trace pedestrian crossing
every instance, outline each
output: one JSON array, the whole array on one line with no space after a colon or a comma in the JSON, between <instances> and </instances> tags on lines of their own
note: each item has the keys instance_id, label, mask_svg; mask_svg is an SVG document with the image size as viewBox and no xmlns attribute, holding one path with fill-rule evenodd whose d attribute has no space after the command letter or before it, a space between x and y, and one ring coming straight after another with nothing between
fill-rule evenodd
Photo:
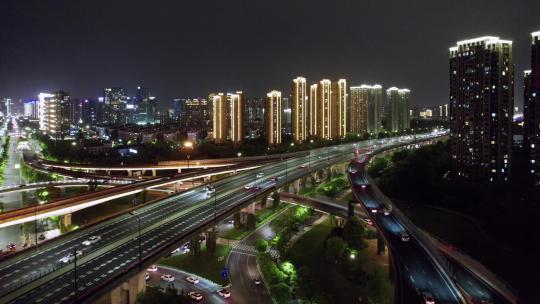
<instances>
[{"instance_id":1,"label":"pedestrian crossing","mask_svg":"<svg viewBox=\"0 0 540 304\"><path fill-rule=\"evenodd\" d=\"M252 255L256 255L257 251L253 245L240 242L234 247L233 247L232 251L235 252L243 254ZM279 253L277 250L273 249L269 249L268 252L272 258L279 258Z\"/></svg>"}]
</instances>

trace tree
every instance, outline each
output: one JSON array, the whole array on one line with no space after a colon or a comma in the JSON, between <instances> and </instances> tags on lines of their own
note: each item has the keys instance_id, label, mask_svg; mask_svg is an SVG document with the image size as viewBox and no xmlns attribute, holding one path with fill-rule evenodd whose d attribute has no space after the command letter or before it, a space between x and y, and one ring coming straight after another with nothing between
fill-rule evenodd
<instances>
[{"instance_id":1,"label":"tree","mask_svg":"<svg viewBox=\"0 0 540 304\"><path fill-rule=\"evenodd\" d=\"M312 303L317 293L318 288L315 280L308 267L303 266L298 269L298 291L301 297L309 303Z\"/></svg>"},{"instance_id":2,"label":"tree","mask_svg":"<svg viewBox=\"0 0 540 304\"><path fill-rule=\"evenodd\" d=\"M279 207L280 203L280 197L279 192L275 191L274 191L272 195L273 203L273 208L276 209Z\"/></svg>"},{"instance_id":3,"label":"tree","mask_svg":"<svg viewBox=\"0 0 540 304\"><path fill-rule=\"evenodd\" d=\"M343 239L339 237L330 237L326 242L325 251L325 255L328 260L337 263L342 256L347 246L346 242Z\"/></svg>"},{"instance_id":4,"label":"tree","mask_svg":"<svg viewBox=\"0 0 540 304\"><path fill-rule=\"evenodd\" d=\"M257 239L254 244L255 249L259 252L262 253L266 252L268 248L268 241L264 239Z\"/></svg>"},{"instance_id":5,"label":"tree","mask_svg":"<svg viewBox=\"0 0 540 304\"><path fill-rule=\"evenodd\" d=\"M358 249L364 248L364 242L363 238L365 231L365 225L363 221L358 216L354 216L349 218L343 228L343 237L349 246L353 248Z\"/></svg>"},{"instance_id":6,"label":"tree","mask_svg":"<svg viewBox=\"0 0 540 304\"><path fill-rule=\"evenodd\" d=\"M382 157L377 157L373 162L368 168L368 169L367 173L371 176L373 177L377 177L381 175L384 170L389 167L389 162L386 158Z\"/></svg>"},{"instance_id":7,"label":"tree","mask_svg":"<svg viewBox=\"0 0 540 304\"><path fill-rule=\"evenodd\" d=\"M382 234L379 232L377 235L377 254L379 255L383 253L384 253L385 249L385 243Z\"/></svg>"},{"instance_id":8,"label":"tree","mask_svg":"<svg viewBox=\"0 0 540 304\"><path fill-rule=\"evenodd\" d=\"M291 300L291 288L285 283L277 283L279 284L272 285L270 286L270 290L272 295L276 300L279 303L288 303L289 300Z\"/></svg>"}]
</instances>

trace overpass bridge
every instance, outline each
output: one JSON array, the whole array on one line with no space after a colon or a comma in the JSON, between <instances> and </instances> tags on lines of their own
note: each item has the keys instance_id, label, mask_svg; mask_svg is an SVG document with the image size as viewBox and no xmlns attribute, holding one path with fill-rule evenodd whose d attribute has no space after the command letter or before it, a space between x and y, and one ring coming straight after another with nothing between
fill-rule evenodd
<instances>
[{"instance_id":1,"label":"overpass bridge","mask_svg":"<svg viewBox=\"0 0 540 304\"><path fill-rule=\"evenodd\" d=\"M33 251L18 255L0 263L0 302L25 303L32 302L81 303L92 302L111 290L117 288L118 283L136 277L139 284L141 270L198 233L213 225L220 219L229 216L262 195L267 195L293 181L330 165L349 161L359 149L369 148L375 145L408 144L415 141L410 139L400 142L398 137L381 141L370 141L312 150L306 155L263 166L254 171L247 171L212 183L216 192L208 194L199 187L186 192L168 197L151 205L143 206L135 211L67 234L44 244ZM66 264L59 264L58 259L75 250L81 250L83 255L74 262ZM80 243L91 235L101 235L101 241L91 246L84 247ZM257 183L259 190L245 190L244 185ZM418 141L429 139L434 135L419 136ZM131 301L134 295L124 289L123 294L131 295ZM258 173L264 173L264 178L257 178Z\"/></svg>"},{"instance_id":2,"label":"overpass bridge","mask_svg":"<svg viewBox=\"0 0 540 304\"><path fill-rule=\"evenodd\" d=\"M365 167L371 156L388 151L396 147L386 146L378 149L351 162L349 169L349 178L353 194L370 216L374 224L385 238L391 253L391 261L396 274L396 303L415 303L420 301L420 292L431 292L435 297L436 303L518 303L517 297L483 267L478 267L478 263L454 250L450 250L425 232L414 225L377 187L367 175ZM400 237L405 234L411 239L405 243ZM391 213L387 215L380 211L385 208Z\"/></svg>"}]
</instances>

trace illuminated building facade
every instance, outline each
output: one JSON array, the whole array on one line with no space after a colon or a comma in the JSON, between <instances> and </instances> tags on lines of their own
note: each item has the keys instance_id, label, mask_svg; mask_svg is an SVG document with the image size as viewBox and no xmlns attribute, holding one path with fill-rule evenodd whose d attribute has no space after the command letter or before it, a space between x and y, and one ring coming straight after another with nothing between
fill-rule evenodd
<instances>
[{"instance_id":1,"label":"illuminated building facade","mask_svg":"<svg viewBox=\"0 0 540 304\"><path fill-rule=\"evenodd\" d=\"M529 172L532 177L534 185L540 186L540 31L532 32L531 55L531 70L525 71L524 76L525 80L524 97L524 144L529 156Z\"/></svg>"},{"instance_id":2,"label":"illuminated building facade","mask_svg":"<svg viewBox=\"0 0 540 304\"><path fill-rule=\"evenodd\" d=\"M291 113L292 131L293 141L296 143L301 143L307 139L308 135L308 104L307 95L306 79L302 77L298 77L295 79L293 79L291 102Z\"/></svg>"},{"instance_id":3,"label":"illuminated building facade","mask_svg":"<svg viewBox=\"0 0 540 304\"><path fill-rule=\"evenodd\" d=\"M231 118L230 116L231 128L230 137L233 143L242 143L244 139L244 114L245 106L244 95L240 90L234 94L230 94L230 98Z\"/></svg>"},{"instance_id":4,"label":"illuminated building facade","mask_svg":"<svg viewBox=\"0 0 540 304\"><path fill-rule=\"evenodd\" d=\"M502 182L510 180L511 164L512 134L514 75L512 59L512 42L489 36L461 41L449 49L450 73L450 116L452 172L455 176L479 181Z\"/></svg>"},{"instance_id":5,"label":"illuminated building facade","mask_svg":"<svg viewBox=\"0 0 540 304\"><path fill-rule=\"evenodd\" d=\"M274 145L281 144L282 130L282 97L280 91L273 90L267 94L267 100L265 114L266 129L267 143L270 145Z\"/></svg>"},{"instance_id":6,"label":"illuminated building facade","mask_svg":"<svg viewBox=\"0 0 540 304\"><path fill-rule=\"evenodd\" d=\"M219 93L212 96L213 112L213 128L212 132L215 143L224 143L227 139L227 112L228 106L227 101L227 97L224 93Z\"/></svg>"}]
</instances>

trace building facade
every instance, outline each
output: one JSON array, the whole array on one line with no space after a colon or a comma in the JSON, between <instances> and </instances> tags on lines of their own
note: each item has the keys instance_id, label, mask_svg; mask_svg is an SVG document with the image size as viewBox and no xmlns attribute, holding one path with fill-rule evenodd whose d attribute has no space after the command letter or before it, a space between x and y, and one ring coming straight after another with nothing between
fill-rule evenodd
<instances>
[{"instance_id":1,"label":"building facade","mask_svg":"<svg viewBox=\"0 0 540 304\"><path fill-rule=\"evenodd\" d=\"M244 112L245 108L244 95L240 90L235 93L230 95L231 120L231 135L230 137L233 143L237 144L243 142L244 138Z\"/></svg>"},{"instance_id":2,"label":"building facade","mask_svg":"<svg viewBox=\"0 0 540 304\"><path fill-rule=\"evenodd\" d=\"M70 116L71 108L70 97L68 93L64 91L58 91L47 97L44 97L44 101L42 113L43 117L43 123L42 130L46 132L52 139L62 139L69 134L71 119L71 114Z\"/></svg>"},{"instance_id":3,"label":"building facade","mask_svg":"<svg viewBox=\"0 0 540 304\"><path fill-rule=\"evenodd\" d=\"M525 82L524 97L524 144L525 148L528 153L529 169L532 179L533 185L540 186L540 31L532 32L531 55L531 69L524 73Z\"/></svg>"},{"instance_id":4,"label":"building facade","mask_svg":"<svg viewBox=\"0 0 540 304\"><path fill-rule=\"evenodd\" d=\"M308 135L308 109L307 90L307 86L306 79L302 77L298 77L295 79L293 79L291 99L291 110L292 132L293 141L296 143L302 143L307 139Z\"/></svg>"},{"instance_id":5,"label":"building facade","mask_svg":"<svg viewBox=\"0 0 540 304\"><path fill-rule=\"evenodd\" d=\"M511 164L512 132L514 76L512 57L512 41L487 36L459 42L449 50L450 76L450 116L452 172L455 176L480 181L503 182L510 180Z\"/></svg>"},{"instance_id":6,"label":"building facade","mask_svg":"<svg viewBox=\"0 0 540 304\"><path fill-rule=\"evenodd\" d=\"M273 90L267 94L267 100L265 114L267 144L271 145L277 145L281 144L282 132L282 97L280 91Z\"/></svg>"},{"instance_id":7,"label":"building facade","mask_svg":"<svg viewBox=\"0 0 540 304\"><path fill-rule=\"evenodd\" d=\"M227 139L227 112L228 106L227 101L227 97L224 93L219 93L212 96L213 111L213 128L212 132L215 143L224 143Z\"/></svg>"},{"instance_id":8,"label":"building facade","mask_svg":"<svg viewBox=\"0 0 540 304\"><path fill-rule=\"evenodd\" d=\"M330 139L342 138L346 135L347 129L347 116L348 118L347 109L347 97L348 97L346 79L341 79L336 82L332 82L331 99L331 122L330 120L331 128Z\"/></svg>"}]
</instances>

